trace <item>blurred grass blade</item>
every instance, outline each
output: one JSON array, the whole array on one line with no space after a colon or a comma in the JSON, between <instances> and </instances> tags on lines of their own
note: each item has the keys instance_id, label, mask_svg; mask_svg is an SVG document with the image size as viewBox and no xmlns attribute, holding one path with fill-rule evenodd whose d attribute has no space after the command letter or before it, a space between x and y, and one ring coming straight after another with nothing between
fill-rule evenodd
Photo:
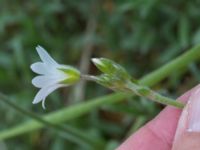
<instances>
[{"instance_id":1,"label":"blurred grass blade","mask_svg":"<svg viewBox=\"0 0 200 150\"><path fill-rule=\"evenodd\" d=\"M200 45L198 45L188 50L180 56L171 61L162 67L156 70L151 73L150 73L145 76L140 80L140 84L147 85L147 86L151 86L159 82L171 74L173 72L178 70L176 69L181 69L188 66L193 62L199 59L200 57Z\"/></svg>"},{"instance_id":2,"label":"blurred grass blade","mask_svg":"<svg viewBox=\"0 0 200 150\"><path fill-rule=\"evenodd\" d=\"M124 98L127 97L126 95L121 93L116 93L118 94L113 94L106 96L98 98L93 99L88 102L82 103L69 107L65 109L59 110L55 112L49 114L42 117L42 121L43 120L46 122L55 124L59 124L65 121L66 121L79 117L79 116L88 112L99 106L103 105L104 104L110 104L115 102L120 101ZM0 132L0 140L19 135L24 133L33 131L37 129L39 129L48 124L41 121L30 120L9 130L7 130ZM2 100L2 95L0 95L0 99Z\"/></svg>"},{"instance_id":3,"label":"blurred grass blade","mask_svg":"<svg viewBox=\"0 0 200 150\"><path fill-rule=\"evenodd\" d=\"M83 146L92 147L98 147L102 148L103 144L100 140L96 140L86 135L81 131L75 128L68 125L62 126L64 125L60 125L55 122L50 122L41 118L41 117L31 112L21 108L11 101L8 97L1 93L0 94L0 100L2 101L10 107L16 110L22 114L27 116L35 121L39 124L41 124L47 126L47 127L59 132L61 136L69 140L70 141L77 143ZM17 132L12 132L15 133ZM30 127L29 125L28 127Z\"/></svg>"},{"instance_id":4,"label":"blurred grass blade","mask_svg":"<svg viewBox=\"0 0 200 150\"><path fill-rule=\"evenodd\" d=\"M89 100L86 102L71 106L43 116L42 118L47 121L51 123L57 124L74 119L93 110L98 107L105 105L111 104L122 101L126 98L130 97L132 95L129 95L121 93L115 93L110 95L99 97L101 98L96 98ZM144 85L148 86L152 86L154 85L163 79L167 77L173 72L184 67L186 67L191 63L200 58L200 45L189 50L183 54L162 67L151 73L142 78L139 82ZM1 132L0 133L0 140L2 140L26 133L31 131L40 129L46 125L33 120L30 120L26 122L16 126L10 129L7 129Z\"/></svg>"}]
</instances>

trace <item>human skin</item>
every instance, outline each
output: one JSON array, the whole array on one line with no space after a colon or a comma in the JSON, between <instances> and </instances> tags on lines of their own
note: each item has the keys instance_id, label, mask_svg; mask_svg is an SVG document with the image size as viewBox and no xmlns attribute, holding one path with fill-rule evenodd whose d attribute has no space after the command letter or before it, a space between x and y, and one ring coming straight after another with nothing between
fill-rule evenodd
<instances>
[{"instance_id":1,"label":"human skin","mask_svg":"<svg viewBox=\"0 0 200 150\"><path fill-rule=\"evenodd\" d=\"M192 150L200 150L200 130L197 132L189 132L188 130L188 126L190 118L190 116L188 116L188 112L192 112L192 108L193 109L190 105L196 105L199 97L199 102L200 100L200 93L199 91L199 95L194 96L194 92L200 89L200 86L198 86L187 92L182 96L177 100L179 100L185 103L186 103L186 107L182 110L174 107L168 106L156 117L135 133L128 138L125 142L120 145L116 150ZM200 121L200 111L199 112L199 123ZM190 99L190 104L186 102ZM193 99L190 98L192 97ZM200 109L200 105L199 108Z\"/></svg>"}]
</instances>

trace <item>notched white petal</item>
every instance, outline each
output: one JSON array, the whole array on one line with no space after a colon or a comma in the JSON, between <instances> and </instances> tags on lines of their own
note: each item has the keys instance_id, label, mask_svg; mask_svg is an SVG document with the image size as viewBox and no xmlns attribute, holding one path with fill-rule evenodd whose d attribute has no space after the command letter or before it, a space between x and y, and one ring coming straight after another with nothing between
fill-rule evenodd
<instances>
[{"instance_id":1,"label":"notched white petal","mask_svg":"<svg viewBox=\"0 0 200 150\"><path fill-rule=\"evenodd\" d=\"M47 67L44 63L40 62L37 62L35 63L30 66L33 72L37 73L38 74L48 74L48 72L49 72Z\"/></svg>"},{"instance_id":2,"label":"notched white petal","mask_svg":"<svg viewBox=\"0 0 200 150\"><path fill-rule=\"evenodd\" d=\"M36 104L42 101L43 102L42 106L43 104L43 108L46 108L44 107L45 105L45 100L48 95L57 89L61 87L62 87L64 86L60 84L56 84L56 85L45 87L40 90L36 95L32 103L35 104Z\"/></svg>"},{"instance_id":3,"label":"notched white petal","mask_svg":"<svg viewBox=\"0 0 200 150\"><path fill-rule=\"evenodd\" d=\"M41 59L45 64L52 65L58 65L56 61L51 57L45 49L40 46L37 46L36 49Z\"/></svg>"},{"instance_id":4,"label":"notched white petal","mask_svg":"<svg viewBox=\"0 0 200 150\"><path fill-rule=\"evenodd\" d=\"M44 91L41 89L36 95L32 103L35 104L36 104L43 100L44 98Z\"/></svg>"},{"instance_id":5,"label":"notched white petal","mask_svg":"<svg viewBox=\"0 0 200 150\"><path fill-rule=\"evenodd\" d=\"M34 86L40 88L45 87L58 83L60 79L59 78L55 78L54 76L54 79L52 75L52 77L50 76L40 75L42 76L35 76L37 77L33 78L32 83Z\"/></svg>"},{"instance_id":6,"label":"notched white petal","mask_svg":"<svg viewBox=\"0 0 200 150\"><path fill-rule=\"evenodd\" d=\"M46 99L43 99L42 101L42 105L43 109L46 109L45 102Z\"/></svg>"}]
</instances>

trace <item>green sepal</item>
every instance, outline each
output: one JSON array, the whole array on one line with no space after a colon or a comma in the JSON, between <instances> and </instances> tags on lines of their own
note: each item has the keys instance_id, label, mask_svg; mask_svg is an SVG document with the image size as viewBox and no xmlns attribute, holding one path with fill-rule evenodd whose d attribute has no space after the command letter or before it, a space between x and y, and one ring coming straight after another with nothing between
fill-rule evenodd
<instances>
[{"instance_id":1,"label":"green sepal","mask_svg":"<svg viewBox=\"0 0 200 150\"><path fill-rule=\"evenodd\" d=\"M65 67L67 68L60 68L58 69L66 74L66 79L60 82L60 83L64 84L68 84L69 85L77 83L80 79L80 71L70 66Z\"/></svg>"},{"instance_id":2,"label":"green sepal","mask_svg":"<svg viewBox=\"0 0 200 150\"><path fill-rule=\"evenodd\" d=\"M101 75L96 77L97 81L97 83L98 83L106 87L116 91L123 91L126 83L128 82L126 81L124 81L117 77L118 76L114 76L107 74L103 74Z\"/></svg>"},{"instance_id":3,"label":"green sepal","mask_svg":"<svg viewBox=\"0 0 200 150\"><path fill-rule=\"evenodd\" d=\"M96 67L102 72L109 75L114 76L118 76L119 79L120 77L120 79L125 81L126 80L130 80L131 78L131 77L128 73L122 66L111 60L106 58L93 58L92 60Z\"/></svg>"}]
</instances>

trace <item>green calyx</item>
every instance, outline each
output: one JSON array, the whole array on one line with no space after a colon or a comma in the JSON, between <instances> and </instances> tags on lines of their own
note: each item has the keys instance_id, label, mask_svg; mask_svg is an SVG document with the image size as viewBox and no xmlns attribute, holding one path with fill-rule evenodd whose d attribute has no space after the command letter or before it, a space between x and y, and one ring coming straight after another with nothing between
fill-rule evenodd
<instances>
[{"instance_id":1,"label":"green calyx","mask_svg":"<svg viewBox=\"0 0 200 150\"><path fill-rule=\"evenodd\" d=\"M99 76L97 76L97 82L102 85L111 89L115 91L123 91L126 83L127 83L126 81L122 80L116 76L114 76L107 74L103 74Z\"/></svg>"},{"instance_id":2,"label":"green calyx","mask_svg":"<svg viewBox=\"0 0 200 150\"><path fill-rule=\"evenodd\" d=\"M123 67L115 62L106 58L93 58L92 60L95 65L99 70L105 74L113 76L116 76L122 80L130 80L131 78L131 77Z\"/></svg>"},{"instance_id":3,"label":"green calyx","mask_svg":"<svg viewBox=\"0 0 200 150\"><path fill-rule=\"evenodd\" d=\"M105 58L93 58L92 60L95 65L103 74L102 74L99 76L97 76L97 82L102 85L116 91L122 91L126 90L126 84L130 83L128 82L132 82L136 84L138 84L139 83L135 80L133 80L126 70L120 65L113 61Z\"/></svg>"},{"instance_id":4,"label":"green calyx","mask_svg":"<svg viewBox=\"0 0 200 150\"><path fill-rule=\"evenodd\" d=\"M80 71L70 66L69 66L65 68L60 68L58 69L66 74L66 79L60 82L63 84L66 84L71 85L77 83L80 79Z\"/></svg>"}]
</instances>

